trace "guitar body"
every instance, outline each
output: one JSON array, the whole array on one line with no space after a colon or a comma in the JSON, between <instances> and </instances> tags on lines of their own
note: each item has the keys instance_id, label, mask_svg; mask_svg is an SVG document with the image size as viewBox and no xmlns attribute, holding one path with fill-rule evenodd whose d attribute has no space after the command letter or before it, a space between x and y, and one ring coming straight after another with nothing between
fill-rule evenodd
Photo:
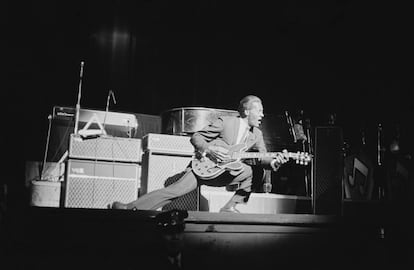
<instances>
[{"instance_id":1,"label":"guitar body","mask_svg":"<svg viewBox=\"0 0 414 270\"><path fill-rule=\"evenodd\" d=\"M230 171L234 175L241 173L242 167L242 163L238 161L222 164L224 163L217 163L205 157L204 160L194 159L192 162L192 166L193 172L203 180L210 180L215 178L220 175L226 171Z\"/></svg>"},{"instance_id":2,"label":"guitar body","mask_svg":"<svg viewBox=\"0 0 414 270\"><path fill-rule=\"evenodd\" d=\"M192 164L192 168L194 173L202 179L207 180L213 179L220 175L226 171L230 171L231 174L235 176L241 173L243 167L242 162L238 159L232 159L227 161L217 162L207 157L197 158L193 159ZM217 146L220 146L228 149L230 156L237 152L243 152L246 148L246 144L240 144L232 146L225 145L224 142Z\"/></svg>"}]
</instances>

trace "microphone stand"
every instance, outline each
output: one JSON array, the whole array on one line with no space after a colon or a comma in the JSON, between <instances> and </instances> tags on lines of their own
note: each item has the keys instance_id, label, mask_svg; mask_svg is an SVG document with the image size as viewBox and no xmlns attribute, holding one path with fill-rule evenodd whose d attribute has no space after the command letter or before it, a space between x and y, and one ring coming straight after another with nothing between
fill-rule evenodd
<instances>
[{"instance_id":1,"label":"microphone stand","mask_svg":"<svg viewBox=\"0 0 414 270\"><path fill-rule=\"evenodd\" d=\"M296 133L295 132L293 123L292 119L289 114L288 111L285 111L286 119L289 126L289 128L290 132L293 137L294 141L295 144L297 141Z\"/></svg>"},{"instance_id":2,"label":"microphone stand","mask_svg":"<svg viewBox=\"0 0 414 270\"><path fill-rule=\"evenodd\" d=\"M80 110L81 91L81 90L83 74L84 61L81 61L80 76L80 78L78 90L78 97L76 106L75 119L75 125L74 134L78 134L78 126Z\"/></svg>"},{"instance_id":3,"label":"microphone stand","mask_svg":"<svg viewBox=\"0 0 414 270\"><path fill-rule=\"evenodd\" d=\"M300 122L302 126L303 132L305 137L302 141L302 151L305 152L310 153L308 154L313 155L312 142L311 133L310 131L311 127L310 120L309 118L305 118L303 114L303 111L301 111L301 120ZM311 168L305 167L305 172L304 176L305 180L305 191L307 196L312 196L312 185L313 187L312 181L313 161L311 161Z\"/></svg>"},{"instance_id":4,"label":"microphone stand","mask_svg":"<svg viewBox=\"0 0 414 270\"><path fill-rule=\"evenodd\" d=\"M105 114L103 122L103 126L105 129L107 115L109 108L109 103L111 92L111 90L109 90L106 103L106 107Z\"/></svg>"},{"instance_id":5,"label":"microphone stand","mask_svg":"<svg viewBox=\"0 0 414 270\"><path fill-rule=\"evenodd\" d=\"M385 183L386 179L384 176L385 172L384 171L383 156L384 148L382 144L383 132L382 124L380 122L377 127L377 161L378 171L382 172L380 177L377 177L377 182L379 178L378 189L378 199L381 200L385 198L385 191L386 193L385 187Z\"/></svg>"},{"instance_id":6,"label":"microphone stand","mask_svg":"<svg viewBox=\"0 0 414 270\"><path fill-rule=\"evenodd\" d=\"M51 123L52 117L50 114L48 117L48 122L49 122L47 135L45 148L44 157L42 165L40 175L40 179L38 180L43 180L44 171L46 166L47 161L47 157L50 140L51 127Z\"/></svg>"},{"instance_id":7,"label":"microphone stand","mask_svg":"<svg viewBox=\"0 0 414 270\"><path fill-rule=\"evenodd\" d=\"M314 163L313 158L310 163L310 168L306 168L305 171L306 190L306 193L311 199L313 205L313 194L314 178L313 180ZM306 134L307 139L306 142L304 140L304 151L310 153L308 154L313 155L313 141L311 132L311 128L310 119L306 118L303 123ZM307 145L307 150L306 148Z\"/></svg>"},{"instance_id":8,"label":"microphone stand","mask_svg":"<svg viewBox=\"0 0 414 270\"><path fill-rule=\"evenodd\" d=\"M381 153L382 147L381 143L382 131L382 125L380 124L378 124L377 131L377 165L380 166L382 165L382 157Z\"/></svg>"},{"instance_id":9,"label":"microphone stand","mask_svg":"<svg viewBox=\"0 0 414 270\"><path fill-rule=\"evenodd\" d=\"M116 104L115 95L114 97L114 92L111 90L109 90L107 98L105 114L103 122L103 128L105 129L107 115L109 110L109 105L111 95L114 103L115 104Z\"/></svg>"},{"instance_id":10,"label":"microphone stand","mask_svg":"<svg viewBox=\"0 0 414 270\"><path fill-rule=\"evenodd\" d=\"M78 133L78 126L80 110L81 91L83 74L84 61L81 61L80 75L80 79L78 89L78 96L75 113L75 121L74 134L77 135ZM68 156L68 150L66 150L60 159L59 158L58 164L61 164Z\"/></svg>"}]
</instances>

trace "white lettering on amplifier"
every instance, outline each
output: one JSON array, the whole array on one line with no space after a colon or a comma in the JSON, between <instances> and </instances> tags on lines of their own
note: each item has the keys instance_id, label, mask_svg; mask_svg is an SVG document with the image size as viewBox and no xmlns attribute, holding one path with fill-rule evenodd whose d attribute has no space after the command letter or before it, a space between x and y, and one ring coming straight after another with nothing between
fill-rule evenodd
<instances>
[{"instance_id":1,"label":"white lettering on amplifier","mask_svg":"<svg viewBox=\"0 0 414 270\"><path fill-rule=\"evenodd\" d=\"M77 174L85 174L84 169L85 168L71 168L72 172L72 173Z\"/></svg>"},{"instance_id":2,"label":"white lettering on amplifier","mask_svg":"<svg viewBox=\"0 0 414 270\"><path fill-rule=\"evenodd\" d=\"M60 116L67 116L72 117L75 115L73 113L59 112L57 112L57 115ZM62 109L61 107L60 109Z\"/></svg>"}]
</instances>

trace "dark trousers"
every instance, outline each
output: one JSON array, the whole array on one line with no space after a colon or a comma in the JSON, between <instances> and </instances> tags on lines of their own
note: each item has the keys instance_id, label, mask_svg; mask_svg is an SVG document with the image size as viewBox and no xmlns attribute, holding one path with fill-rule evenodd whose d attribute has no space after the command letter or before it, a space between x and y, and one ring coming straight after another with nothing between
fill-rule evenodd
<instances>
[{"instance_id":1,"label":"dark trousers","mask_svg":"<svg viewBox=\"0 0 414 270\"><path fill-rule=\"evenodd\" d=\"M195 175L190 167L186 169L185 173L179 180L164 188L153 191L143 195L136 200L128 204L128 208L131 209L135 208L141 210L155 210L162 207L177 198L190 192L195 189L200 185L219 186L225 186L238 183L238 188L230 200L225 206L228 207L232 206L238 203L245 203L248 199L251 191L253 171L251 167L243 163L243 171L239 174L235 176L231 175L229 172L225 172L214 179L208 180L204 180L200 179Z\"/></svg>"}]
</instances>

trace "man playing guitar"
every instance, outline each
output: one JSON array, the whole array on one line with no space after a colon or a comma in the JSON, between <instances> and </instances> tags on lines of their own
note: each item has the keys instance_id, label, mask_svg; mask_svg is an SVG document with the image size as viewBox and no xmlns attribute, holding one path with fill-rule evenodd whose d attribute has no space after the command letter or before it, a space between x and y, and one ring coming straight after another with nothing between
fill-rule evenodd
<instances>
[{"instance_id":1,"label":"man playing guitar","mask_svg":"<svg viewBox=\"0 0 414 270\"><path fill-rule=\"evenodd\" d=\"M190 140L196 150L195 158L189 165L180 179L167 187L145 194L134 201L126 204L114 202L111 208L118 209L129 209L152 210L160 208L175 199L190 192L201 185L225 186L238 183L238 188L230 200L221 208L220 212L239 212L235 206L240 203L247 203L251 192L253 172L251 166L241 162L243 158L257 158L260 165L267 169L277 170L283 164L293 157L298 163L305 164L309 161L309 156L289 153L285 150L278 153L267 153L262 133L258 128L264 115L262 101L258 96L248 95L241 100L238 109L240 116L225 116L221 117L201 130L193 134ZM258 153L245 152L254 150Z\"/></svg>"}]
</instances>

